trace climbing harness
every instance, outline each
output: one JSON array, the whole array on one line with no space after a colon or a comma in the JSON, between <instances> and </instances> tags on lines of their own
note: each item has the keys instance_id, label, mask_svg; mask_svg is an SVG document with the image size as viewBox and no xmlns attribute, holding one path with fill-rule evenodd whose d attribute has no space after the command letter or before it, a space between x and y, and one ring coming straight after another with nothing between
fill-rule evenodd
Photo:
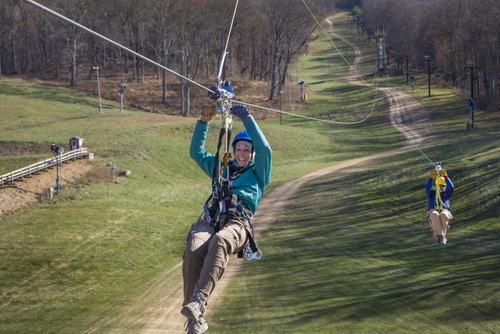
<instances>
[{"instance_id":1,"label":"climbing harness","mask_svg":"<svg viewBox=\"0 0 500 334\"><path fill-rule=\"evenodd\" d=\"M434 208L440 210L442 210L444 206L443 205L443 204L440 193L439 180L439 174L437 174L434 180L434 186L436 194L435 196L436 200L436 204ZM442 164L438 162L436 165L436 172L438 172L442 169L441 165Z\"/></svg>"},{"instance_id":2,"label":"climbing harness","mask_svg":"<svg viewBox=\"0 0 500 334\"><path fill-rule=\"evenodd\" d=\"M216 85L210 88L214 93L209 93L209 98L216 99L220 106L219 110L222 112L222 127L219 136L215 161L214 168L212 172L212 193L206 201L204 207L204 214L206 219L217 233L227 222L237 217L241 217L247 221L252 228L252 233L246 232L249 242L245 249L240 252L239 257L243 257L247 260L260 259L262 254L255 240L253 226L250 221L253 217L252 213L243 202L239 200L237 195L232 193L231 188L233 181L254 166L248 165L242 168L234 167L231 160L231 154L229 150L231 137L232 119L230 112L234 95L233 90L229 81L222 81L219 76L216 80ZM220 149L224 141L224 151L221 155Z\"/></svg>"}]
</instances>

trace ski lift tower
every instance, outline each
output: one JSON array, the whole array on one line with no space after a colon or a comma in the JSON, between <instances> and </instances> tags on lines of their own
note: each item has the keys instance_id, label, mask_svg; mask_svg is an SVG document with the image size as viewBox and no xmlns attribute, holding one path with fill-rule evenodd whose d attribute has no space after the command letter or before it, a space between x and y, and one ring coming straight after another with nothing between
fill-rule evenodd
<instances>
[{"instance_id":1,"label":"ski lift tower","mask_svg":"<svg viewBox=\"0 0 500 334\"><path fill-rule=\"evenodd\" d=\"M387 59L385 51L386 49L385 43L386 39L386 35L385 28L383 27L377 27L376 32L374 38L376 40L377 52L377 69L382 72L384 72L386 68L386 59Z\"/></svg>"}]
</instances>

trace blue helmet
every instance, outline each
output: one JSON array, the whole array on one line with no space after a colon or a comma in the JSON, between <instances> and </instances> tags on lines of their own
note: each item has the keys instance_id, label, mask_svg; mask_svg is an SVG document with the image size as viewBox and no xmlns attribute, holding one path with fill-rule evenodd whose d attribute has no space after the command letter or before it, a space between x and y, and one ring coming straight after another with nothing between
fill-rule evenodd
<instances>
[{"instance_id":1,"label":"blue helmet","mask_svg":"<svg viewBox=\"0 0 500 334\"><path fill-rule=\"evenodd\" d=\"M252 142L251 138L246 130L244 130L240 132L234 137L232 144L232 146L234 149L237 143L237 142L243 140L252 143ZM253 150L253 145L252 147L252 152Z\"/></svg>"},{"instance_id":2,"label":"blue helmet","mask_svg":"<svg viewBox=\"0 0 500 334\"><path fill-rule=\"evenodd\" d=\"M240 132L234 137L232 144L232 146L235 146L237 142L241 140L245 140L251 142L252 142L251 138L246 130L244 130Z\"/></svg>"}]
</instances>

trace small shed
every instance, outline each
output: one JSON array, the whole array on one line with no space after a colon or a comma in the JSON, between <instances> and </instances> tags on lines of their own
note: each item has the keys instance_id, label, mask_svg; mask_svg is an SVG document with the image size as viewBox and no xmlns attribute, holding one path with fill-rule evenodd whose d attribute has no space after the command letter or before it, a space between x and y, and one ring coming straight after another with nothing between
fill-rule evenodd
<instances>
[{"instance_id":1,"label":"small shed","mask_svg":"<svg viewBox=\"0 0 500 334\"><path fill-rule=\"evenodd\" d=\"M84 147L83 144L84 139L79 137L73 137L69 139L70 149L70 150L74 150L83 148Z\"/></svg>"}]
</instances>

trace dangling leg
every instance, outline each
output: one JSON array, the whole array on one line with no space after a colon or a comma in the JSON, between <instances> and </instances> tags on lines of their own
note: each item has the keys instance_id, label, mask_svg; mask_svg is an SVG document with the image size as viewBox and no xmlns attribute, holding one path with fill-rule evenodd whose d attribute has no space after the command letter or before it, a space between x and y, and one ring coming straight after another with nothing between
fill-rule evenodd
<instances>
[{"instance_id":1,"label":"dangling leg","mask_svg":"<svg viewBox=\"0 0 500 334\"><path fill-rule=\"evenodd\" d=\"M184 299L183 306L189 302L193 294L197 282L198 282L203 267L204 259L208 251L210 237L211 239L215 233L213 229L206 220L199 218L193 225L187 239L187 244L183 256L183 269L184 291Z\"/></svg>"},{"instance_id":2,"label":"dangling leg","mask_svg":"<svg viewBox=\"0 0 500 334\"><path fill-rule=\"evenodd\" d=\"M201 271L200 277L195 287L193 295L190 300L181 311L183 315L191 319L195 320L204 315L206 301L213 291L217 283L222 276L228 263L229 256L237 252L244 247L246 243L247 231L244 224L236 222L228 224L209 240L208 252L204 260L203 267Z\"/></svg>"},{"instance_id":3,"label":"dangling leg","mask_svg":"<svg viewBox=\"0 0 500 334\"><path fill-rule=\"evenodd\" d=\"M452 217L451 213L447 210L442 210L439 215L440 223L441 223L441 227L443 238L442 243L445 244L446 244L447 240L446 237L446 233L448 229L448 223L449 221Z\"/></svg>"},{"instance_id":4,"label":"dangling leg","mask_svg":"<svg viewBox=\"0 0 500 334\"><path fill-rule=\"evenodd\" d=\"M430 210L433 210L429 212L428 216L433 234L437 239L437 242L440 243L443 236L441 228L441 221L439 215L439 214L436 210L432 209Z\"/></svg>"}]
</instances>

